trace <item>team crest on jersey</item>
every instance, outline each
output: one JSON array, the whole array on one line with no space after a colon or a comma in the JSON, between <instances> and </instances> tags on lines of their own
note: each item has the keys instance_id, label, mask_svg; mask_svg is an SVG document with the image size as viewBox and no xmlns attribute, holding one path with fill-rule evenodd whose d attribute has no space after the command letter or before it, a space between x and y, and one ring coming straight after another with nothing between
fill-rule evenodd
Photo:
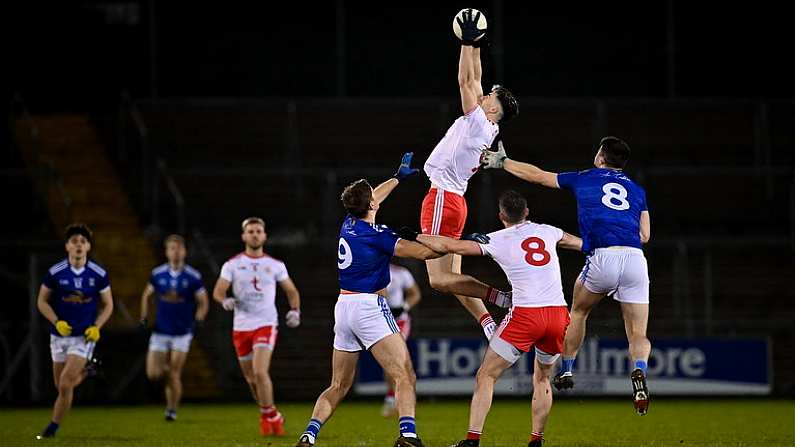
<instances>
[{"instance_id":1,"label":"team crest on jersey","mask_svg":"<svg viewBox=\"0 0 795 447\"><path fill-rule=\"evenodd\" d=\"M158 284L162 286L165 286L167 282L165 279L161 278L162 279L158 280Z\"/></svg>"},{"instance_id":2,"label":"team crest on jersey","mask_svg":"<svg viewBox=\"0 0 795 447\"><path fill-rule=\"evenodd\" d=\"M82 288L82 278L74 278L74 284L75 288Z\"/></svg>"},{"instance_id":3,"label":"team crest on jersey","mask_svg":"<svg viewBox=\"0 0 795 447\"><path fill-rule=\"evenodd\" d=\"M170 282L170 287L173 289L177 288L178 283L177 280L173 279Z\"/></svg>"},{"instance_id":4,"label":"team crest on jersey","mask_svg":"<svg viewBox=\"0 0 795 447\"><path fill-rule=\"evenodd\" d=\"M59 282L60 284L65 286L69 284L69 281L66 279L61 279Z\"/></svg>"},{"instance_id":5,"label":"team crest on jersey","mask_svg":"<svg viewBox=\"0 0 795 447\"><path fill-rule=\"evenodd\" d=\"M188 286L188 281L185 279L183 279L182 282L182 286L183 288L187 288Z\"/></svg>"},{"instance_id":6,"label":"team crest on jersey","mask_svg":"<svg viewBox=\"0 0 795 447\"><path fill-rule=\"evenodd\" d=\"M94 287L95 285L95 280L92 276L92 278L89 278L88 281L89 287Z\"/></svg>"},{"instance_id":7,"label":"team crest on jersey","mask_svg":"<svg viewBox=\"0 0 795 447\"><path fill-rule=\"evenodd\" d=\"M254 263L252 263L251 266L253 271L257 271L257 269L258 265Z\"/></svg>"}]
</instances>

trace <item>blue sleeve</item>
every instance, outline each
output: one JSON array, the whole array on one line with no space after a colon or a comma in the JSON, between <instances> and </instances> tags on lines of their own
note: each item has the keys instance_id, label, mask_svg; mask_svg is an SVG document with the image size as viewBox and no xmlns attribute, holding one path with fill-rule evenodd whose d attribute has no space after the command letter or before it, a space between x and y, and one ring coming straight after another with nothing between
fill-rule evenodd
<instances>
[{"instance_id":1,"label":"blue sleeve","mask_svg":"<svg viewBox=\"0 0 795 447\"><path fill-rule=\"evenodd\" d=\"M48 272L47 272L42 281L42 285L46 286L48 289L53 290L57 288L57 280Z\"/></svg>"},{"instance_id":2,"label":"blue sleeve","mask_svg":"<svg viewBox=\"0 0 795 447\"><path fill-rule=\"evenodd\" d=\"M152 287L156 287L156 279L154 274L151 274L149 278L149 283Z\"/></svg>"},{"instance_id":3,"label":"blue sleeve","mask_svg":"<svg viewBox=\"0 0 795 447\"><path fill-rule=\"evenodd\" d=\"M647 202L645 190L641 189L640 192L641 192L640 197L641 197L640 206L640 210L643 211L648 211L648 207Z\"/></svg>"},{"instance_id":4,"label":"blue sleeve","mask_svg":"<svg viewBox=\"0 0 795 447\"><path fill-rule=\"evenodd\" d=\"M98 278L97 285L97 290L101 291L110 286L109 275L107 274L104 276L102 276Z\"/></svg>"},{"instance_id":5,"label":"blue sleeve","mask_svg":"<svg viewBox=\"0 0 795 447\"><path fill-rule=\"evenodd\" d=\"M557 181L560 188L573 190L576 186L577 181L579 173L577 172L566 172L557 174Z\"/></svg>"},{"instance_id":6,"label":"blue sleeve","mask_svg":"<svg viewBox=\"0 0 795 447\"><path fill-rule=\"evenodd\" d=\"M395 247L397 242L400 238L390 229L386 228L385 230L378 233L374 239L374 243L379 250L391 256L394 255Z\"/></svg>"}]
</instances>

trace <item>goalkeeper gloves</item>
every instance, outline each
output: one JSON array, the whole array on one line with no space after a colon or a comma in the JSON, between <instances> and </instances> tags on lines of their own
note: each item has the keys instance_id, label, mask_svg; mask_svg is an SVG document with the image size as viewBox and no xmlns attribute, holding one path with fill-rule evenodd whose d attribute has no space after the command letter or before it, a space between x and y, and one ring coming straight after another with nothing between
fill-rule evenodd
<instances>
[{"instance_id":1,"label":"goalkeeper gloves","mask_svg":"<svg viewBox=\"0 0 795 447\"><path fill-rule=\"evenodd\" d=\"M507 157L502 141L498 141L498 150L495 152L487 149L483 149L480 159L480 167L486 169L504 169L504 163Z\"/></svg>"},{"instance_id":2,"label":"goalkeeper gloves","mask_svg":"<svg viewBox=\"0 0 795 447\"><path fill-rule=\"evenodd\" d=\"M461 39L463 45L479 47L479 42L487 30L478 28L477 24L480 18L481 14L479 11L473 18L472 13L472 9L470 8L463 12L462 18L456 18L458 24L461 30Z\"/></svg>"},{"instance_id":3,"label":"goalkeeper gloves","mask_svg":"<svg viewBox=\"0 0 795 447\"><path fill-rule=\"evenodd\" d=\"M286 325L291 328L297 328L300 324L300 310L296 309L292 309L287 312L285 317Z\"/></svg>"},{"instance_id":4,"label":"goalkeeper gloves","mask_svg":"<svg viewBox=\"0 0 795 447\"><path fill-rule=\"evenodd\" d=\"M85 330L84 334L86 341L91 342L97 342L100 338L100 332L99 328L95 325L92 325Z\"/></svg>"},{"instance_id":5,"label":"goalkeeper gloves","mask_svg":"<svg viewBox=\"0 0 795 447\"><path fill-rule=\"evenodd\" d=\"M397 171L393 176L395 178L399 181L414 175L420 171L415 168L411 168L410 166L413 156L413 152L409 152L402 155L401 163Z\"/></svg>"},{"instance_id":6,"label":"goalkeeper gloves","mask_svg":"<svg viewBox=\"0 0 795 447\"><path fill-rule=\"evenodd\" d=\"M66 321L62 320L57 320L54 325L59 335L64 337L69 336L70 336L72 332L72 328Z\"/></svg>"}]
</instances>

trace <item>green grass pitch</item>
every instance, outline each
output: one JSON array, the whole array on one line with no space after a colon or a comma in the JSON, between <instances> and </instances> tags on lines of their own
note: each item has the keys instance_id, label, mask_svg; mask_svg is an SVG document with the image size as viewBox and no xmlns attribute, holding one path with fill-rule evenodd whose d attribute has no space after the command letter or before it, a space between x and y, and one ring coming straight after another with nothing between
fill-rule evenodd
<instances>
[{"instance_id":1,"label":"green grass pitch","mask_svg":"<svg viewBox=\"0 0 795 447\"><path fill-rule=\"evenodd\" d=\"M634 415L630 401L562 400L555 404L546 432L546 447L567 446L735 446L795 446L795 401L759 400L672 400L660 398L652 402L649 415L642 417ZM162 407L76 407L63 423L56 439L35 441L35 435L48 423L49 409L0 409L0 446L46 445L61 446L186 446L191 447L218 446L293 446L311 413L311 404L282 404L279 409L286 415L289 434L286 438L263 438L258 435L258 409L253 405L226 405L188 404L181 409L177 423L165 423L162 418ZM337 413L323 428L316 446L391 446L397 434L397 420L381 418L379 404L375 402L344 402ZM468 401L419 402L417 416L419 433L428 447L449 446L461 438L467 429ZM529 401L501 401L497 398L488 419L481 442L482 446L526 446L530 419Z\"/></svg>"}]
</instances>

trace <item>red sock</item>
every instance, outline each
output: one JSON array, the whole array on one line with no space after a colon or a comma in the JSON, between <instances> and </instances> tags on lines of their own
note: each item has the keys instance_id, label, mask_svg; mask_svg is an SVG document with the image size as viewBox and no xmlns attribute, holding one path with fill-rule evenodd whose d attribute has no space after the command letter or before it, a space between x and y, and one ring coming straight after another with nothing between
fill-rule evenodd
<instances>
[{"instance_id":1,"label":"red sock","mask_svg":"<svg viewBox=\"0 0 795 447\"><path fill-rule=\"evenodd\" d=\"M395 393L394 389L391 389L391 388L387 391L386 396L387 397L395 397Z\"/></svg>"},{"instance_id":2,"label":"red sock","mask_svg":"<svg viewBox=\"0 0 795 447\"><path fill-rule=\"evenodd\" d=\"M471 431L471 430L467 432L467 436L466 439L469 440L479 440L481 436L481 433L477 431Z\"/></svg>"},{"instance_id":3,"label":"red sock","mask_svg":"<svg viewBox=\"0 0 795 447\"><path fill-rule=\"evenodd\" d=\"M530 441L538 441L543 440L543 432L532 432L530 437Z\"/></svg>"},{"instance_id":4,"label":"red sock","mask_svg":"<svg viewBox=\"0 0 795 447\"><path fill-rule=\"evenodd\" d=\"M260 408L260 412L262 417L269 418L274 416L277 414L277 410L275 406L274 405L270 405L268 406L261 406Z\"/></svg>"},{"instance_id":5,"label":"red sock","mask_svg":"<svg viewBox=\"0 0 795 447\"><path fill-rule=\"evenodd\" d=\"M482 315L479 319L479 323L484 327L489 324L494 323L494 321L491 315L487 312Z\"/></svg>"}]
</instances>

